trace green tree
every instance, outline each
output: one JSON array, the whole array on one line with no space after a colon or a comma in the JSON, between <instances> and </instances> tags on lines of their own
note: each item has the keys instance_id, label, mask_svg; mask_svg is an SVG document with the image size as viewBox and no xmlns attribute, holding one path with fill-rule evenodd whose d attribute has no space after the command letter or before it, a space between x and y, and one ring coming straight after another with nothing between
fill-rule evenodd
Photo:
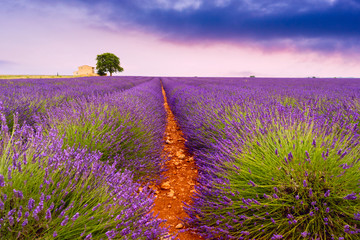
<instances>
[{"instance_id":1,"label":"green tree","mask_svg":"<svg viewBox=\"0 0 360 240\"><path fill-rule=\"evenodd\" d=\"M98 57L96 58L97 62L96 66L97 70L97 73L101 76L107 75L106 74L106 72L109 72L111 77L114 72L121 72L125 70L120 66L120 59L115 55L111 53L104 53L96 56Z\"/></svg>"}]
</instances>

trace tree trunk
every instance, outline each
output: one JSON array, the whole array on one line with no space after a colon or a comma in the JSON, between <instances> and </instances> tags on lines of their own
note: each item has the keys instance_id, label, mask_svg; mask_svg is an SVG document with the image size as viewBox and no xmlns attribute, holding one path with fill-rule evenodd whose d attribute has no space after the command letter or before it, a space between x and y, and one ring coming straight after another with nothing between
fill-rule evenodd
<instances>
[{"instance_id":1,"label":"tree trunk","mask_svg":"<svg viewBox=\"0 0 360 240\"><path fill-rule=\"evenodd\" d=\"M110 76L112 76L112 72L110 72Z\"/></svg>"}]
</instances>

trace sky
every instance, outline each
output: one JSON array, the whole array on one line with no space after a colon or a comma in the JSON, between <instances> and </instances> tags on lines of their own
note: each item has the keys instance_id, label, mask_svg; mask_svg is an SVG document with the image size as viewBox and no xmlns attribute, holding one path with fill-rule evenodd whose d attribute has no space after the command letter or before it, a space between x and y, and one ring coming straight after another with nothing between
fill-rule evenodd
<instances>
[{"instance_id":1,"label":"sky","mask_svg":"<svg viewBox=\"0 0 360 240\"><path fill-rule=\"evenodd\" d=\"M0 0L0 74L51 74L70 75L81 65L96 66L96 55L109 52L118 56L125 71L116 75L157 76L188 76L247 77L253 75L259 77L360 77L360 0L126 0Z\"/></svg>"}]
</instances>

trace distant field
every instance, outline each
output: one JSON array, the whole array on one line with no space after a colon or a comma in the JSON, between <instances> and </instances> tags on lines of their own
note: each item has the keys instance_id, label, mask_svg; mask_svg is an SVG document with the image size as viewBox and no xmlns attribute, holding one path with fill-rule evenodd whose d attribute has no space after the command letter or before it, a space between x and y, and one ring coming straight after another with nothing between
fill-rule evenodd
<instances>
[{"instance_id":1,"label":"distant field","mask_svg":"<svg viewBox=\"0 0 360 240\"><path fill-rule=\"evenodd\" d=\"M0 79L16 79L37 78L70 78L75 77L72 75L0 75Z\"/></svg>"}]
</instances>

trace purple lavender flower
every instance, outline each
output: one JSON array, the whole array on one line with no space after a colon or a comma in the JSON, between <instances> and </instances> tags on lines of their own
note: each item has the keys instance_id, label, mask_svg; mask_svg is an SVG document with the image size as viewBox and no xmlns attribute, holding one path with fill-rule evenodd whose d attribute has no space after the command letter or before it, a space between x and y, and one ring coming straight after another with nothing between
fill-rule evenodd
<instances>
[{"instance_id":1,"label":"purple lavender flower","mask_svg":"<svg viewBox=\"0 0 360 240\"><path fill-rule=\"evenodd\" d=\"M16 209L11 209L13 210L10 210L7 214L8 217L12 216L16 211Z\"/></svg>"},{"instance_id":2,"label":"purple lavender flower","mask_svg":"<svg viewBox=\"0 0 360 240\"><path fill-rule=\"evenodd\" d=\"M92 211L96 211L101 205L100 203L98 204L94 207L93 206Z\"/></svg>"},{"instance_id":3,"label":"purple lavender flower","mask_svg":"<svg viewBox=\"0 0 360 240\"><path fill-rule=\"evenodd\" d=\"M40 202L43 202L45 200L45 196L44 193L41 193L40 200Z\"/></svg>"},{"instance_id":4,"label":"purple lavender flower","mask_svg":"<svg viewBox=\"0 0 360 240\"><path fill-rule=\"evenodd\" d=\"M326 157L324 152L322 152L322 157L325 162L326 158Z\"/></svg>"},{"instance_id":5,"label":"purple lavender flower","mask_svg":"<svg viewBox=\"0 0 360 240\"><path fill-rule=\"evenodd\" d=\"M22 224L22 227L25 227L28 223L28 219L25 219Z\"/></svg>"},{"instance_id":6,"label":"purple lavender flower","mask_svg":"<svg viewBox=\"0 0 360 240\"><path fill-rule=\"evenodd\" d=\"M306 236L307 238L308 232L305 231L301 233L301 236L305 238Z\"/></svg>"},{"instance_id":7,"label":"purple lavender flower","mask_svg":"<svg viewBox=\"0 0 360 240\"><path fill-rule=\"evenodd\" d=\"M307 187L307 181L305 180L303 180L303 186L306 187Z\"/></svg>"},{"instance_id":8,"label":"purple lavender flower","mask_svg":"<svg viewBox=\"0 0 360 240\"><path fill-rule=\"evenodd\" d=\"M47 209L45 217L46 220L50 220L51 218L51 210L49 209Z\"/></svg>"},{"instance_id":9,"label":"purple lavender flower","mask_svg":"<svg viewBox=\"0 0 360 240\"><path fill-rule=\"evenodd\" d=\"M352 193L344 197L344 199L349 200L356 200L357 198L356 193Z\"/></svg>"},{"instance_id":10,"label":"purple lavender flower","mask_svg":"<svg viewBox=\"0 0 360 240\"><path fill-rule=\"evenodd\" d=\"M252 181L250 180L249 182L249 186L250 184L254 187L257 185Z\"/></svg>"},{"instance_id":11,"label":"purple lavender flower","mask_svg":"<svg viewBox=\"0 0 360 240\"><path fill-rule=\"evenodd\" d=\"M23 199L23 193L20 191L18 191L14 189L13 190L14 195L16 198Z\"/></svg>"},{"instance_id":12,"label":"purple lavender flower","mask_svg":"<svg viewBox=\"0 0 360 240\"><path fill-rule=\"evenodd\" d=\"M0 187L4 187L5 185L4 177L1 173L0 175Z\"/></svg>"},{"instance_id":13,"label":"purple lavender flower","mask_svg":"<svg viewBox=\"0 0 360 240\"><path fill-rule=\"evenodd\" d=\"M12 179L11 172L12 174L12 170L10 166L8 169L8 179L11 180Z\"/></svg>"},{"instance_id":14,"label":"purple lavender flower","mask_svg":"<svg viewBox=\"0 0 360 240\"><path fill-rule=\"evenodd\" d=\"M347 153L347 151L343 151L345 152L343 153L342 154L340 157L341 160ZM344 167L344 169L345 169L345 168Z\"/></svg>"},{"instance_id":15,"label":"purple lavender flower","mask_svg":"<svg viewBox=\"0 0 360 240\"><path fill-rule=\"evenodd\" d=\"M53 235L54 238L58 236L57 232L55 231L54 230Z\"/></svg>"},{"instance_id":16,"label":"purple lavender flower","mask_svg":"<svg viewBox=\"0 0 360 240\"><path fill-rule=\"evenodd\" d=\"M313 192L311 187L309 190L309 195L310 197L313 196Z\"/></svg>"},{"instance_id":17,"label":"purple lavender flower","mask_svg":"<svg viewBox=\"0 0 360 240\"><path fill-rule=\"evenodd\" d=\"M354 214L354 219L358 221L360 221L360 212Z\"/></svg>"},{"instance_id":18,"label":"purple lavender flower","mask_svg":"<svg viewBox=\"0 0 360 240\"><path fill-rule=\"evenodd\" d=\"M312 144L315 148L316 146L316 141L314 137Z\"/></svg>"},{"instance_id":19,"label":"purple lavender flower","mask_svg":"<svg viewBox=\"0 0 360 240\"><path fill-rule=\"evenodd\" d=\"M44 206L43 200L40 200L39 205L38 206L41 211L43 208L43 204Z\"/></svg>"},{"instance_id":20,"label":"purple lavender flower","mask_svg":"<svg viewBox=\"0 0 360 240\"><path fill-rule=\"evenodd\" d=\"M78 211L72 218L72 221L75 221L79 216L80 215Z\"/></svg>"},{"instance_id":21,"label":"purple lavender flower","mask_svg":"<svg viewBox=\"0 0 360 240\"><path fill-rule=\"evenodd\" d=\"M92 233L91 233L87 235L84 240L88 240L92 239Z\"/></svg>"},{"instance_id":22,"label":"purple lavender flower","mask_svg":"<svg viewBox=\"0 0 360 240\"><path fill-rule=\"evenodd\" d=\"M9 225L12 226L14 225L14 220L13 216L9 216L11 217L8 217Z\"/></svg>"},{"instance_id":23,"label":"purple lavender flower","mask_svg":"<svg viewBox=\"0 0 360 240\"><path fill-rule=\"evenodd\" d=\"M0 210L4 210L4 204L0 198Z\"/></svg>"},{"instance_id":24,"label":"purple lavender flower","mask_svg":"<svg viewBox=\"0 0 360 240\"><path fill-rule=\"evenodd\" d=\"M52 202L49 208L51 210L53 210L55 205L54 206L54 202Z\"/></svg>"},{"instance_id":25,"label":"purple lavender flower","mask_svg":"<svg viewBox=\"0 0 360 240\"><path fill-rule=\"evenodd\" d=\"M35 220L39 221L38 212L39 214L40 210L39 207L36 207L36 210L35 208L32 215Z\"/></svg>"},{"instance_id":26,"label":"purple lavender flower","mask_svg":"<svg viewBox=\"0 0 360 240\"><path fill-rule=\"evenodd\" d=\"M288 160L291 161L293 160L293 155L291 151L288 155Z\"/></svg>"},{"instance_id":27,"label":"purple lavender flower","mask_svg":"<svg viewBox=\"0 0 360 240\"><path fill-rule=\"evenodd\" d=\"M30 211L34 208L35 204L35 200L31 198L30 198L28 202L28 210Z\"/></svg>"},{"instance_id":28,"label":"purple lavender flower","mask_svg":"<svg viewBox=\"0 0 360 240\"><path fill-rule=\"evenodd\" d=\"M327 190L324 195L324 197L329 197L330 195L330 190Z\"/></svg>"},{"instance_id":29,"label":"purple lavender flower","mask_svg":"<svg viewBox=\"0 0 360 240\"><path fill-rule=\"evenodd\" d=\"M18 218L20 218L22 217L22 206L20 206L18 212L18 216L17 214Z\"/></svg>"},{"instance_id":30,"label":"purple lavender flower","mask_svg":"<svg viewBox=\"0 0 360 240\"><path fill-rule=\"evenodd\" d=\"M69 218L68 216L65 216L64 220L61 222L61 226L65 226L68 222Z\"/></svg>"},{"instance_id":31,"label":"purple lavender flower","mask_svg":"<svg viewBox=\"0 0 360 240\"><path fill-rule=\"evenodd\" d=\"M109 240L110 238L110 240L114 238L115 238L118 233L119 232L114 231L116 230L110 230L112 231L108 231L105 233L107 236Z\"/></svg>"},{"instance_id":32,"label":"purple lavender flower","mask_svg":"<svg viewBox=\"0 0 360 240\"><path fill-rule=\"evenodd\" d=\"M284 237L282 235L274 234L271 239L272 240L281 239Z\"/></svg>"}]
</instances>

